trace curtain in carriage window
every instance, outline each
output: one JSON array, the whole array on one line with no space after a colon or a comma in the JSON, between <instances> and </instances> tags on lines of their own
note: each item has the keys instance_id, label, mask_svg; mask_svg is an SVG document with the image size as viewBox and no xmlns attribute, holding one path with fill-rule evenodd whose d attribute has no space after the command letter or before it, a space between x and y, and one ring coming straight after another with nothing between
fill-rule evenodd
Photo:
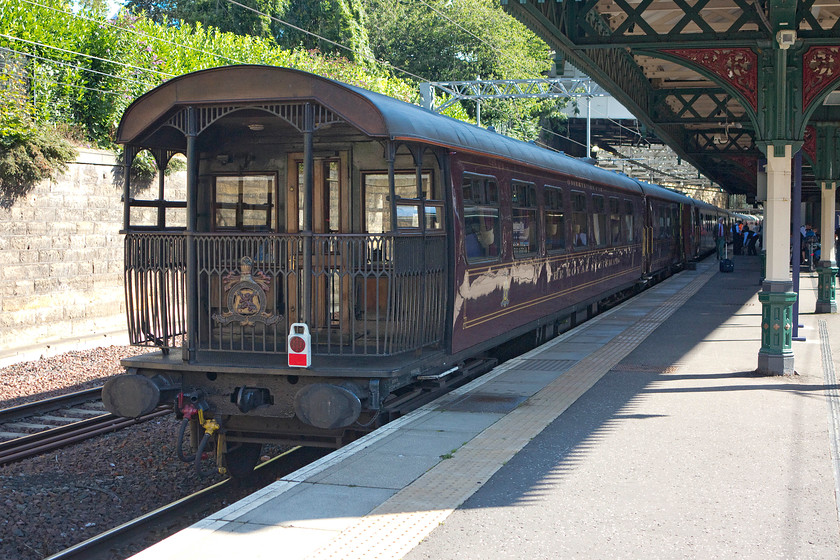
<instances>
[{"instance_id":1,"label":"curtain in carriage window","mask_svg":"<svg viewBox=\"0 0 840 560\"><path fill-rule=\"evenodd\" d=\"M513 182L511 186L512 196L512 228L514 257L526 257L535 255L538 251L538 227L537 212L536 189L535 185L528 183Z\"/></svg>"},{"instance_id":2,"label":"curtain in carriage window","mask_svg":"<svg viewBox=\"0 0 840 560\"><path fill-rule=\"evenodd\" d=\"M544 190L545 206L545 226L546 230L545 237L546 249L548 252L565 250L566 246L564 201L563 200L563 192L561 188L546 185Z\"/></svg>"},{"instance_id":3,"label":"curtain in carriage window","mask_svg":"<svg viewBox=\"0 0 840 560\"><path fill-rule=\"evenodd\" d=\"M573 243L574 247L578 247L582 248L588 245L588 238L589 232L587 216L587 207L586 194L582 192L571 191L572 213L572 227Z\"/></svg>"},{"instance_id":4,"label":"curtain in carriage window","mask_svg":"<svg viewBox=\"0 0 840 560\"><path fill-rule=\"evenodd\" d=\"M593 209L593 238L595 246L602 246L607 244L607 215L604 195L592 195Z\"/></svg>"}]
</instances>

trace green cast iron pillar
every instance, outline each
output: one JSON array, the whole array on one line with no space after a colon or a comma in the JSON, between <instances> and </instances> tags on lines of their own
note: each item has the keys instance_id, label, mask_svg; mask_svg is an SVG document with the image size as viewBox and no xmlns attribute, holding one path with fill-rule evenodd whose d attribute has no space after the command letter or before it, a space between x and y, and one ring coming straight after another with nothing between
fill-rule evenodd
<instances>
[{"instance_id":1,"label":"green cast iron pillar","mask_svg":"<svg viewBox=\"0 0 840 560\"><path fill-rule=\"evenodd\" d=\"M818 272L818 292L815 313L836 313L837 311L835 284L838 272L838 267L821 260Z\"/></svg>"},{"instance_id":2,"label":"green cast iron pillar","mask_svg":"<svg viewBox=\"0 0 840 560\"><path fill-rule=\"evenodd\" d=\"M837 264L834 260L834 243L833 226L835 203L836 181L820 181L822 194L821 239L821 258L818 270L818 289L815 313L836 313L837 311L835 283L838 271Z\"/></svg>"},{"instance_id":3,"label":"green cast iron pillar","mask_svg":"<svg viewBox=\"0 0 840 560\"><path fill-rule=\"evenodd\" d=\"M789 143L778 146L771 144L765 146L767 161L767 178L766 223L763 232L766 249L766 276L759 297L762 307L762 344L758 356L758 372L767 375L794 375L794 356L792 348L793 306L797 299L797 293L793 292L793 285L789 266L792 160L792 147Z\"/></svg>"},{"instance_id":4,"label":"green cast iron pillar","mask_svg":"<svg viewBox=\"0 0 840 560\"><path fill-rule=\"evenodd\" d=\"M837 306L835 296L835 281L838 273L837 262L835 261L834 228L837 188L840 183L840 129L833 125L827 126L823 125L812 128L814 141L812 151L814 172L821 191L821 217L820 221L821 245L821 255L818 271L818 290L815 313L837 313Z\"/></svg>"},{"instance_id":5,"label":"green cast iron pillar","mask_svg":"<svg viewBox=\"0 0 840 560\"><path fill-rule=\"evenodd\" d=\"M759 300L762 304L761 347L758 359L758 373L778 374L780 372L793 375L794 357L792 346L792 337L793 305L797 297L796 293L784 291L776 292L768 291L765 284L765 290L759 293Z\"/></svg>"}]
</instances>

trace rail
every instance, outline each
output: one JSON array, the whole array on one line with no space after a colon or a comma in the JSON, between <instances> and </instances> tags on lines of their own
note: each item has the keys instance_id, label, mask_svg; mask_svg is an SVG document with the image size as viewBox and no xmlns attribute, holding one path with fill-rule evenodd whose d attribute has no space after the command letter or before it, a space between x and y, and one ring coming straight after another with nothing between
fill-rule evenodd
<instances>
[{"instance_id":1,"label":"rail","mask_svg":"<svg viewBox=\"0 0 840 560\"><path fill-rule=\"evenodd\" d=\"M132 344L170 348L179 347L187 333L188 301L192 298L197 309L198 324L194 336L198 352L234 352L286 354L287 326L308 316L313 354L357 356L391 355L439 343L442 336L445 304L446 240L444 235L344 234L312 234L311 239L311 269L304 272L304 234L214 233L188 235L183 232L127 233L125 245L125 282L129 332ZM195 242L195 287L187 284L187 245ZM310 302L304 301L304 281L309 281Z\"/></svg>"}]
</instances>

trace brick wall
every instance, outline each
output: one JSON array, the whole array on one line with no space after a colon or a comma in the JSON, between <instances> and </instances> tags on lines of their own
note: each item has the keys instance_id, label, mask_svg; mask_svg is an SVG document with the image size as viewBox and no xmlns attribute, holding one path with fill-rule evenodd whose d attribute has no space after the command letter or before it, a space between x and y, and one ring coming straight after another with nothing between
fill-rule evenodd
<instances>
[{"instance_id":1,"label":"brick wall","mask_svg":"<svg viewBox=\"0 0 840 560\"><path fill-rule=\"evenodd\" d=\"M114 156L110 151L80 150L77 161L69 164L66 171L55 179L41 182L24 196L4 202L0 209L0 359L21 349L43 347L52 343L118 335L125 332L125 308L122 277L123 259L121 180L115 177ZM153 198L157 188L154 180L148 193L138 193L138 197Z\"/></svg>"}]
</instances>

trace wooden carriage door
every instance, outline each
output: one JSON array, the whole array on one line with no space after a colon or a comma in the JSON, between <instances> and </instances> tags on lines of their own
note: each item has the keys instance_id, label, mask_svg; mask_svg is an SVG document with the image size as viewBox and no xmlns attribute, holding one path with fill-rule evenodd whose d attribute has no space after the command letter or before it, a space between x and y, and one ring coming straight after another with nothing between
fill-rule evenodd
<instances>
[{"instance_id":1,"label":"wooden carriage door","mask_svg":"<svg viewBox=\"0 0 840 560\"><path fill-rule=\"evenodd\" d=\"M310 328L323 328L336 327L340 324L348 324L349 312L346 305L340 305L348 300L349 281L347 275L342 273L342 259L340 243L326 243L321 237L313 243L312 271L308 272L314 275L312 291L313 307ZM350 233L350 195L347 152L339 152L336 156L314 158L313 175L314 184L312 225L314 234ZM303 219L303 153L289 154L288 162L286 218L287 233L294 234L300 233ZM290 319L297 320L297 308Z\"/></svg>"}]
</instances>

